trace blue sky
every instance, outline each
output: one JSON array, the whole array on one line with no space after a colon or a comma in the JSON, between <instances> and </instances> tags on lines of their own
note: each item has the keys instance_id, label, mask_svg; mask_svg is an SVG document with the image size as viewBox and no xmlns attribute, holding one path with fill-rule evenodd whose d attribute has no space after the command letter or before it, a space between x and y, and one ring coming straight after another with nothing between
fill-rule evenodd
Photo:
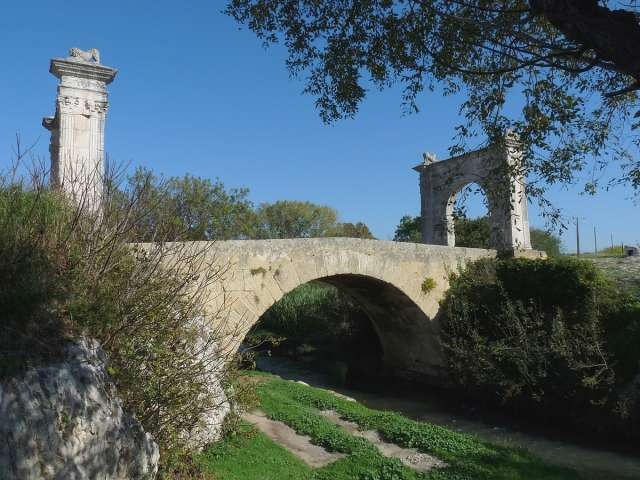
<instances>
[{"instance_id":1,"label":"blue sky","mask_svg":"<svg viewBox=\"0 0 640 480\"><path fill-rule=\"evenodd\" d=\"M108 2L23 0L0 9L0 53L3 63L0 87L6 96L0 114L0 166L9 163L16 132L28 143L37 141L34 152L47 159L48 133L40 126L41 117L53 114L56 79L48 73L49 58L66 56L69 47L100 48L104 64L120 69L110 89L111 107L107 121L106 150L114 160L144 166L167 175L190 174L222 180L228 186L247 186L255 204L283 199L307 200L336 207L344 221L365 221L379 239L390 239L401 215L419 213L418 179L411 167L419 163L422 151L432 151L444 159L457 121L458 101L435 93L422 96L420 114L403 117L398 90L371 91L354 120L345 120L329 126L321 123L311 97L301 95L303 82L289 77L284 65L285 53L280 47L265 50L253 34L220 13L224 0L188 2L112 0ZM592 228L597 225L600 245L607 245L612 233L616 242L639 242L640 236L639 205L629 198L632 193L621 188L592 197L580 196L577 188L553 189L552 200L564 209L566 216L581 216L584 249L593 249ZM574 249L573 232L562 237L568 250ZM531 207L532 224L542 226L535 207ZM471 214L483 208L470 206Z\"/></svg>"}]
</instances>

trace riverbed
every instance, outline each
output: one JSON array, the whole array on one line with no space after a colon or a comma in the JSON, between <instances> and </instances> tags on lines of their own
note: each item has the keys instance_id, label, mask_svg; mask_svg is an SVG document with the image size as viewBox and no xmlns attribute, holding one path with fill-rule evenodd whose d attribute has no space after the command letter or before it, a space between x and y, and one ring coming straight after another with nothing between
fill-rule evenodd
<instances>
[{"instance_id":1,"label":"riverbed","mask_svg":"<svg viewBox=\"0 0 640 480\"><path fill-rule=\"evenodd\" d=\"M390 389L363 389L344 386L338 376L318 371L309 363L281 357L263 355L257 358L257 367L261 370L271 372L284 378L304 382L316 387L329 389L357 400L367 406L375 409L396 411L410 418L443 426L456 431L472 434L481 439L495 444L524 448L547 463L575 469L587 480L621 480L640 479L640 457L634 454L613 450L600 445L594 446L595 442L579 442L574 438L568 440L566 435L561 435L557 432L538 428L534 432L508 421L496 420L489 415L485 416L463 412L458 408L453 408L439 396L423 390L414 392L403 390L401 394Z\"/></svg>"}]
</instances>

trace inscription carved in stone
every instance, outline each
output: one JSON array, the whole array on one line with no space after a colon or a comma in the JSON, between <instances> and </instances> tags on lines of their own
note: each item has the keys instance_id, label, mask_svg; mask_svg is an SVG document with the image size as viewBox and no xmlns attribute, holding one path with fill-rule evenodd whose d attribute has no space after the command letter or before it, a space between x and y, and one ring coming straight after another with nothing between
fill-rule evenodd
<instances>
[{"instance_id":1,"label":"inscription carved in stone","mask_svg":"<svg viewBox=\"0 0 640 480\"><path fill-rule=\"evenodd\" d=\"M73 88L87 89L99 91L105 91L105 87L104 82L97 80L67 76L63 76L60 82L61 86Z\"/></svg>"},{"instance_id":2,"label":"inscription carved in stone","mask_svg":"<svg viewBox=\"0 0 640 480\"><path fill-rule=\"evenodd\" d=\"M64 111L66 113L73 113L85 115L95 113L101 114L106 112L108 108L108 103L104 101L101 101L86 99L79 97L63 96L65 97L59 97L58 102L59 109Z\"/></svg>"}]
</instances>

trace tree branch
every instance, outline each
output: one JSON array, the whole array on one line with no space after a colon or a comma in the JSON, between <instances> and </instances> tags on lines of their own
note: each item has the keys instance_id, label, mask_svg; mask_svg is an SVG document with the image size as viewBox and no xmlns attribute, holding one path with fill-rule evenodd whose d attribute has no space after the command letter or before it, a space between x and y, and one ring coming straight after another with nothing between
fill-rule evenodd
<instances>
[{"instance_id":1,"label":"tree branch","mask_svg":"<svg viewBox=\"0 0 640 480\"><path fill-rule=\"evenodd\" d=\"M630 85L630 90L638 89L640 80L640 26L637 16L633 12L621 10L611 10L605 6L601 6L597 0L529 0L532 11L544 17L569 40L594 51L597 57L614 64L620 73L626 74L636 80L634 89Z\"/></svg>"}]
</instances>

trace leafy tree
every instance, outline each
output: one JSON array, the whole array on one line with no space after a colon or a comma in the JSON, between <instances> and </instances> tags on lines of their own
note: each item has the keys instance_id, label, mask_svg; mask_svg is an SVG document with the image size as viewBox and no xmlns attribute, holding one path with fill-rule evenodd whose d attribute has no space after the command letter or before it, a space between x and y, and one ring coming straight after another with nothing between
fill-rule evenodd
<instances>
[{"instance_id":1,"label":"leafy tree","mask_svg":"<svg viewBox=\"0 0 640 480\"><path fill-rule=\"evenodd\" d=\"M393 241L420 243L422 240L422 217L418 216L414 217L406 215L402 217L399 224L396 228Z\"/></svg>"},{"instance_id":2,"label":"leafy tree","mask_svg":"<svg viewBox=\"0 0 640 480\"><path fill-rule=\"evenodd\" d=\"M489 248L489 226L486 217L474 219L468 219L463 215L456 216L454 225L456 238L456 246L462 246L476 248ZM403 216L395 230L394 241L419 243L422 242L422 218L419 216L414 217L408 216Z\"/></svg>"},{"instance_id":3,"label":"leafy tree","mask_svg":"<svg viewBox=\"0 0 640 480\"><path fill-rule=\"evenodd\" d=\"M163 179L148 170L140 168L128 180L128 184L123 188L109 188L109 195L116 209L127 208L124 204L131 197L136 197L136 211L140 218L134 223L139 241L159 240L168 238L186 241L261 238L291 238L333 236L363 238L374 238L369 229L364 223L337 222L338 214L333 208L300 201L279 201L272 204L262 204L256 210L248 199L248 189L227 189L222 182L188 175Z\"/></svg>"},{"instance_id":4,"label":"leafy tree","mask_svg":"<svg viewBox=\"0 0 640 480\"><path fill-rule=\"evenodd\" d=\"M256 211L257 223L255 230L258 238L300 238L323 237L341 237L374 238L369 229L363 222L351 223L341 223L337 221L339 215L335 209L305 201L295 201L283 200L270 204L262 204Z\"/></svg>"},{"instance_id":5,"label":"leafy tree","mask_svg":"<svg viewBox=\"0 0 640 480\"><path fill-rule=\"evenodd\" d=\"M236 238L245 238L253 236L256 221L252 203L247 199L248 189L227 189L221 182L187 175L180 177L171 177L165 180L159 179L153 172L139 168L130 178L127 188L130 192L140 192L140 203L147 207L139 226L141 240L170 237L182 240L220 240Z\"/></svg>"},{"instance_id":6,"label":"leafy tree","mask_svg":"<svg viewBox=\"0 0 640 480\"><path fill-rule=\"evenodd\" d=\"M252 204L247 199L248 189L228 189L219 181L213 182L209 179L198 178L187 175L183 177L172 177L168 183L170 195L173 201L173 212L176 217L181 220L187 232L186 239L226 239L250 236L253 219Z\"/></svg>"},{"instance_id":7,"label":"leafy tree","mask_svg":"<svg viewBox=\"0 0 640 480\"><path fill-rule=\"evenodd\" d=\"M492 248L490 242L490 227L487 217L469 218L462 216L457 216L454 220L455 244L460 247L479 248Z\"/></svg>"},{"instance_id":8,"label":"leafy tree","mask_svg":"<svg viewBox=\"0 0 640 480\"><path fill-rule=\"evenodd\" d=\"M549 257L559 257L561 254L561 240L558 236L554 235L547 231L533 227L530 231L532 248L546 252Z\"/></svg>"},{"instance_id":9,"label":"leafy tree","mask_svg":"<svg viewBox=\"0 0 640 480\"><path fill-rule=\"evenodd\" d=\"M491 142L501 140L509 129L519 136L525 154L521 172L529 177L529 193L550 208L543 195L549 183L574 181L581 170L591 165L599 169L611 161L621 162L620 175L615 179L640 189L640 160L633 156L640 143L640 135L632 136L631 142L619 141L630 134L629 128L638 128L640 76L640 1L614 2L603 0L503 0L491 3L484 0L370 0L351 2L339 0L228 0L226 12L268 44L282 41L288 50L287 66L293 75L306 77L305 92L315 97L321 117L327 122L355 115L368 90L399 84L403 87L402 103L410 111L417 111L420 93L436 89L444 95L467 94L461 105L461 122L451 149L453 154L464 150L469 139L482 134ZM597 182L589 181L584 186L589 193L597 191ZM552 220L559 219L559 212L547 207Z\"/></svg>"},{"instance_id":10,"label":"leafy tree","mask_svg":"<svg viewBox=\"0 0 640 480\"><path fill-rule=\"evenodd\" d=\"M282 200L271 204L263 204L257 209L258 229L258 236L262 238L301 238L325 236L337 223L337 212L330 207L317 205L310 202Z\"/></svg>"},{"instance_id":11,"label":"leafy tree","mask_svg":"<svg viewBox=\"0 0 640 480\"><path fill-rule=\"evenodd\" d=\"M454 227L456 246L475 248L491 248L490 241L490 228L487 216L469 219L462 213L458 213L454 219ZM549 257L560 257L561 242L560 238L543 229L532 228L530 232L532 248L546 252ZM413 217L409 216L403 216L395 232L394 241L421 243L421 226L422 220L420 216Z\"/></svg>"},{"instance_id":12,"label":"leafy tree","mask_svg":"<svg viewBox=\"0 0 640 480\"><path fill-rule=\"evenodd\" d=\"M349 222L339 222L334 228L328 232L327 236L336 237L345 237L365 239L375 239L375 238L369 229L367 225L362 222L353 223Z\"/></svg>"}]
</instances>

